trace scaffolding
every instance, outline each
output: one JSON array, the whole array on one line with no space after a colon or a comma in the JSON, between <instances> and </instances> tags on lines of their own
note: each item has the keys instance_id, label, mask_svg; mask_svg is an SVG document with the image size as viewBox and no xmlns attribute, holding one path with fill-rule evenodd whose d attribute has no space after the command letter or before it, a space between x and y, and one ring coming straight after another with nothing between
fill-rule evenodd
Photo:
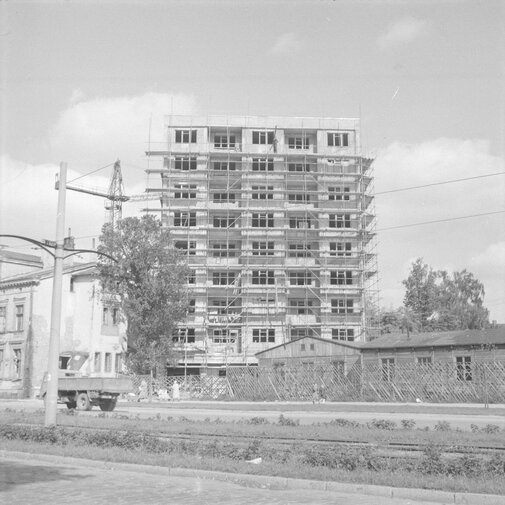
<instances>
[{"instance_id":1,"label":"scaffolding","mask_svg":"<svg viewBox=\"0 0 505 505\"><path fill-rule=\"evenodd\" d=\"M176 341L192 349L191 364L204 367L255 364L255 352L307 335L336 340L362 341L374 338L378 300L372 160L361 156L358 119L245 117L214 117L169 116L166 141L157 145L150 144L148 175L159 174L159 185L147 187L147 191L161 193L160 206L145 211L159 213L162 223L170 229L175 246L185 251L192 274L188 280L192 303L190 313Z\"/></svg>"}]
</instances>

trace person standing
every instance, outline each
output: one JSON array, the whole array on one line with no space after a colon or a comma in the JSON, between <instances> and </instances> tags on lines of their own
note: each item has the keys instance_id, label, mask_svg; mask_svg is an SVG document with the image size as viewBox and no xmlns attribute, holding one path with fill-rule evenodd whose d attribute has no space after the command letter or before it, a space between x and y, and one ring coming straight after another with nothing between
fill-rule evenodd
<instances>
[{"instance_id":1,"label":"person standing","mask_svg":"<svg viewBox=\"0 0 505 505\"><path fill-rule=\"evenodd\" d=\"M175 380L172 386L172 401L179 401L180 399L180 392L179 385L177 380Z\"/></svg>"}]
</instances>

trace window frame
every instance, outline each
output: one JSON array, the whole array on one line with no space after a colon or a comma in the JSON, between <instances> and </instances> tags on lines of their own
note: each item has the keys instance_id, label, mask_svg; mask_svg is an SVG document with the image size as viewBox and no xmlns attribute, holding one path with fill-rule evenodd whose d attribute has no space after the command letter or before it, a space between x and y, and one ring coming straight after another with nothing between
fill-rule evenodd
<instances>
[{"instance_id":1,"label":"window frame","mask_svg":"<svg viewBox=\"0 0 505 505\"><path fill-rule=\"evenodd\" d=\"M328 147L349 147L349 132L327 132L327 143Z\"/></svg>"},{"instance_id":2,"label":"window frame","mask_svg":"<svg viewBox=\"0 0 505 505\"><path fill-rule=\"evenodd\" d=\"M219 271L213 272L212 279L212 286L228 286L233 285L237 278L236 271Z\"/></svg>"},{"instance_id":3,"label":"window frame","mask_svg":"<svg viewBox=\"0 0 505 505\"><path fill-rule=\"evenodd\" d=\"M174 162L174 170L188 171L197 169L197 156L176 156Z\"/></svg>"},{"instance_id":4,"label":"window frame","mask_svg":"<svg viewBox=\"0 0 505 505\"><path fill-rule=\"evenodd\" d=\"M237 144L236 139L236 134L216 133L213 140L215 149L235 149Z\"/></svg>"},{"instance_id":5,"label":"window frame","mask_svg":"<svg viewBox=\"0 0 505 505\"><path fill-rule=\"evenodd\" d=\"M342 327L340 328L332 328L332 340L343 341L347 341L351 342L355 341L356 335L355 337L354 328L350 328Z\"/></svg>"},{"instance_id":6,"label":"window frame","mask_svg":"<svg viewBox=\"0 0 505 505\"><path fill-rule=\"evenodd\" d=\"M275 134L274 130L252 130L252 145L272 145L275 140Z\"/></svg>"},{"instance_id":7,"label":"window frame","mask_svg":"<svg viewBox=\"0 0 505 505\"><path fill-rule=\"evenodd\" d=\"M251 281L251 285L275 285L275 270L266 270L252 270Z\"/></svg>"},{"instance_id":8,"label":"window frame","mask_svg":"<svg viewBox=\"0 0 505 505\"><path fill-rule=\"evenodd\" d=\"M273 159L267 158L262 158L258 157L258 158L254 157L256 158L252 158L251 170L255 172L272 172L274 169L274 163Z\"/></svg>"},{"instance_id":9,"label":"window frame","mask_svg":"<svg viewBox=\"0 0 505 505\"><path fill-rule=\"evenodd\" d=\"M8 332L7 331L7 305L0 305L0 334Z\"/></svg>"},{"instance_id":10,"label":"window frame","mask_svg":"<svg viewBox=\"0 0 505 505\"><path fill-rule=\"evenodd\" d=\"M274 213L262 212L252 213L252 227L257 228L274 228Z\"/></svg>"},{"instance_id":11,"label":"window frame","mask_svg":"<svg viewBox=\"0 0 505 505\"><path fill-rule=\"evenodd\" d=\"M381 377L382 381L391 383L390 382L394 382L396 361L394 357L386 357L381 359Z\"/></svg>"},{"instance_id":12,"label":"window frame","mask_svg":"<svg viewBox=\"0 0 505 505\"><path fill-rule=\"evenodd\" d=\"M194 227L197 225L196 216L196 212L190 211L174 211L174 221L173 227Z\"/></svg>"},{"instance_id":13,"label":"window frame","mask_svg":"<svg viewBox=\"0 0 505 505\"><path fill-rule=\"evenodd\" d=\"M467 382L473 381L472 364L472 356L468 355L461 355L455 357L456 370L456 374L457 380Z\"/></svg>"},{"instance_id":14,"label":"window frame","mask_svg":"<svg viewBox=\"0 0 505 505\"><path fill-rule=\"evenodd\" d=\"M288 137L288 149L304 150L308 150L310 147L310 140L308 137L304 136L291 136L293 137Z\"/></svg>"},{"instance_id":15,"label":"window frame","mask_svg":"<svg viewBox=\"0 0 505 505\"><path fill-rule=\"evenodd\" d=\"M188 144L197 143L197 129L175 129L175 143L182 144Z\"/></svg>"},{"instance_id":16,"label":"window frame","mask_svg":"<svg viewBox=\"0 0 505 505\"><path fill-rule=\"evenodd\" d=\"M353 272L350 270L331 270L330 273L330 285L353 285Z\"/></svg>"},{"instance_id":17,"label":"window frame","mask_svg":"<svg viewBox=\"0 0 505 505\"><path fill-rule=\"evenodd\" d=\"M24 331L24 326L25 304L23 303L16 303L15 306L15 327L14 331L16 332L20 332Z\"/></svg>"},{"instance_id":18,"label":"window frame","mask_svg":"<svg viewBox=\"0 0 505 505\"><path fill-rule=\"evenodd\" d=\"M252 328L252 343L275 343L275 328Z\"/></svg>"},{"instance_id":19,"label":"window frame","mask_svg":"<svg viewBox=\"0 0 505 505\"><path fill-rule=\"evenodd\" d=\"M252 241L252 247L251 251L253 256L274 256L274 241Z\"/></svg>"},{"instance_id":20,"label":"window frame","mask_svg":"<svg viewBox=\"0 0 505 505\"><path fill-rule=\"evenodd\" d=\"M331 301L331 313L335 314L344 315L354 314L354 299L350 298L332 298Z\"/></svg>"}]
</instances>

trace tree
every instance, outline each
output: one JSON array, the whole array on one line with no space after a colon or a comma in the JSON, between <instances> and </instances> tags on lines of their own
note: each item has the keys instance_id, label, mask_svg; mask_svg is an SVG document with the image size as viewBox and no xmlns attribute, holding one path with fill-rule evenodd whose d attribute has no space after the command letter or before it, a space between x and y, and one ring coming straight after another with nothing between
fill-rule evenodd
<instances>
[{"instance_id":1,"label":"tree","mask_svg":"<svg viewBox=\"0 0 505 505\"><path fill-rule=\"evenodd\" d=\"M437 301L438 295L436 282L437 274L426 264L424 264L422 258L418 258L412 265L408 278L402 282L406 288L404 299L404 304L405 308L410 309L420 326L420 330L426 330L430 325L428 318L433 314L437 306Z\"/></svg>"},{"instance_id":2,"label":"tree","mask_svg":"<svg viewBox=\"0 0 505 505\"><path fill-rule=\"evenodd\" d=\"M383 311L381 315L381 333L409 333L418 330L420 326L419 322L415 314L409 309L405 307L401 307L396 309L391 309L387 311Z\"/></svg>"},{"instance_id":3,"label":"tree","mask_svg":"<svg viewBox=\"0 0 505 505\"><path fill-rule=\"evenodd\" d=\"M109 223L103 227L98 250L115 258L116 262L102 256L98 263L99 275L103 292L116 298L119 302L122 313L126 319L128 344L127 363L133 372L144 374L164 366L173 353L172 338L178 323L184 318L188 311L187 280L188 271L183 257L180 252L173 247L168 230L161 227L161 223L151 215L140 218L128 218L120 220L114 230Z\"/></svg>"},{"instance_id":4,"label":"tree","mask_svg":"<svg viewBox=\"0 0 505 505\"><path fill-rule=\"evenodd\" d=\"M407 279L402 282L406 288L404 303L406 308L410 309L422 332L423 331L439 331L463 329L478 329L485 328L489 323L489 314L483 303L485 292L483 284L471 273L465 270L451 274L445 271L434 271L419 257L412 265L411 271Z\"/></svg>"}]
</instances>

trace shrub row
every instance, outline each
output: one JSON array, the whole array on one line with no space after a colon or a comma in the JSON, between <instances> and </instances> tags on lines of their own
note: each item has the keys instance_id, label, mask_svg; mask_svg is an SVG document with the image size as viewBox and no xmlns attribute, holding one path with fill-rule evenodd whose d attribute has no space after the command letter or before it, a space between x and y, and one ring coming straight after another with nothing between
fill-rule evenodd
<instances>
[{"instance_id":1,"label":"shrub row","mask_svg":"<svg viewBox=\"0 0 505 505\"><path fill-rule=\"evenodd\" d=\"M282 463L290 461L304 465L351 471L362 469L377 471L396 471L401 470L433 475L478 477L483 476L505 476L505 454L495 453L488 457L482 457L469 451L461 456L444 456L441 447L431 445L426 448L421 458L393 457L379 454L374 447L361 447L342 445L337 448L317 445L305 449L295 445L288 447L263 447L259 440L253 440L247 444L236 444L215 439L207 440L165 440L143 433L124 431L115 431L71 429L60 427L44 427L0 424L0 439L18 440L64 446L69 445L89 445L103 448L114 447L130 451L144 451L150 453L172 453L190 455L205 458L223 458L239 461L244 461L259 457L269 461Z\"/></svg>"}]
</instances>

